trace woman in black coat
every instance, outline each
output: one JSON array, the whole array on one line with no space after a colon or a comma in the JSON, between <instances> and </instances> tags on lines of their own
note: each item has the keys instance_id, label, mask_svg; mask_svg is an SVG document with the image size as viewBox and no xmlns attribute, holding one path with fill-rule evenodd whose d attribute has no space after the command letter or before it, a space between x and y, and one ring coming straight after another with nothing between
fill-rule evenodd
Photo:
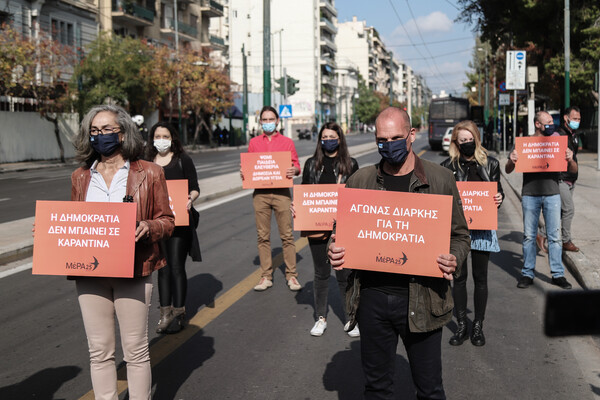
<instances>
[{"instance_id":1,"label":"woman in black coat","mask_svg":"<svg viewBox=\"0 0 600 400\"><path fill-rule=\"evenodd\" d=\"M450 157L440 164L452 170L457 181L495 181L498 185L498 191L494 196L495 206L500 207L504 197L500 179L499 161L488 155L486 150L481 144L479 128L472 121L466 120L458 123L453 129L449 151ZM476 346L483 346L485 342L485 337L482 330L488 296L487 279L488 264L490 252L500 252L496 231L492 230L470 230L472 268L474 283L474 317L471 335L471 343ZM455 346L461 345L467 337L467 319L466 315L467 293L466 285L467 275L467 260L465 259L460 275L454 280L453 292L458 328L448 343Z\"/></svg>"}]
</instances>

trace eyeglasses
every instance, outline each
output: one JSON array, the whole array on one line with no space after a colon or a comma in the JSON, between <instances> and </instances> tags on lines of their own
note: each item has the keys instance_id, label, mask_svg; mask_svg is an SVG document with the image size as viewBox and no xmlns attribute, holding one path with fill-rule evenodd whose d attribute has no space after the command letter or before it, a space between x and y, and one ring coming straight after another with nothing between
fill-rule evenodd
<instances>
[{"instance_id":1,"label":"eyeglasses","mask_svg":"<svg viewBox=\"0 0 600 400\"><path fill-rule=\"evenodd\" d=\"M118 127L106 127L101 129L93 128L90 129L90 135L95 136L99 134L108 135L115 133L120 133L120 128Z\"/></svg>"}]
</instances>

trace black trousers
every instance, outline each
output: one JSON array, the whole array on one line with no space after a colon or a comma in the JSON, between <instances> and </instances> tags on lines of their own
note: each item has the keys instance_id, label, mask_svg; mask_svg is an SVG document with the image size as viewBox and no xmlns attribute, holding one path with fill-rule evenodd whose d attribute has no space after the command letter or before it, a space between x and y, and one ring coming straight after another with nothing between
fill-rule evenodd
<instances>
[{"instance_id":1,"label":"black trousers","mask_svg":"<svg viewBox=\"0 0 600 400\"><path fill-rule=\"evenodd\" d=\"M412 377L416 390L418 399L445 399L442 378L441 347L442 328L424 333L410 333L408 325L408 296L389 295L375 289L367 288L361 291L360 301L357 317L361 333L361 358L366 383L365 384L364 399L394 399L393 380L399 335L402 340L407 352Z\"/></svg>"},{"instance_id":2,"label":"black trousers","mask_svg":"<svg viewBox=\"0 0 600 400\"><path fill-rule=\"evenodd\" d=\"M161 241L160 245L167 262L167 265L158 271L158 280L159 298L160 306L164 307L171 305L174 307L184 307L187 293L187 275L185 269L185 264L191 244L192 233L189 227L176 227L172 237L166 240Z\"/></svg>"},{"instance_id":3,"label":"black trousers","mask_svg":"<svg viewBox=\"0 0 600 400\"><path fill-rule=\"evenodd\" d=\"M472 267L472 271L474 283L474 320L484 321L488 295L487 277L488 271L488 265L490 252L485 251L471 250ZM455 309L458 316L462 310L466 316L467 300L467 279L468 275L467 260L465 259L461 269L460 275L454 280L453 290L453 294L455 305Z\"/></svg>"},{"instance_id":4,"label":"black trousers","mask_svg":"<svg viewBox=\"0 0 600 400\"><path fill-rule=\"evenodd\" d=\"M327 317L328 306L329 280L332 270L331 266L327 261L327 240L312 239L308 237L308 240L314 264L314 290L315 312L316 320L320 317ZM351 270L349 269L345 269L335 272L345 316L344 324L348 318L345 303L345 296L347 285L347 280Z\"/></svg>"}]
</instances>

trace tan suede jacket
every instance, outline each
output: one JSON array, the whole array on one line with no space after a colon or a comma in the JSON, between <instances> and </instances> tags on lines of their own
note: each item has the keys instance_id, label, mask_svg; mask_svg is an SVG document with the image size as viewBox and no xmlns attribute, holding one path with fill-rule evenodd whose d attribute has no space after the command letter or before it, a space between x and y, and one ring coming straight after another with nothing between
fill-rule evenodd
<instances>
[{"instance_id":1,"label":"tan suede jacket","mask_svg":"<svg viewBox=\"0 0 600 400\"><path fill-rule=\"evenodd\" d=\"M161 252L158 243L161 239L169 238L174 228L174 217L169 205L166 182L162 168L154 163L138 160L130 163L126 194L133 197L133 202L137 203L137 213L136 220L148 222L149 228L149 237L136 243L135 248L134 277L148 276L154 271L163 267L166 263L164 256ZM89 167L82 167L72 172L72 184L71 201L85 201L91 177L91 173Z\"/></svg>"}]
</instances>

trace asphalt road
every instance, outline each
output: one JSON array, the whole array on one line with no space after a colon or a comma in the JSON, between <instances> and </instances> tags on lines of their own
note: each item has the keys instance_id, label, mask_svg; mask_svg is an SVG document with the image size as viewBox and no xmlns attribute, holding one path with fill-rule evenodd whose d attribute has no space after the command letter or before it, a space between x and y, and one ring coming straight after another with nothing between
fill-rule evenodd
<instances>
[{"instance_id":1,"label":"asphalt road","mask_svg":"<svg viewBox=\"0 0 600 400\"><path fill-rule=\"evenodd\" d=\"M330 311L327 331L320 339L308 335L314 321L311 255L305 240L296 236L299 279L305 288L299 292L290 292L285 284L283 269L276 272L274 286L263 293L250 290L256 282L258 264L254 218L249 192L203 205L199 232L204 262L187 264L189 284L187 307L191 325L177 335L157 336L152 328L158 319L156 286L150 313L150 327L155 399L361 399L363 380L360 367L359 340L349 338L342 330L341 305L334 278L330 280ZM550 339L542 334L544 292L552 289L546 257L538 256L539 284L525 290L516 289L516 282L521 264L521 216L519 201L510 191L500 211L498 235L502 252L491 256L488 279L490 295L484 330L488 344L475 348L468 341L460 347L449 346L447 342L456 326L452 322L445 328L442 348L445 387L449 399L592 399L600 397L600 351L589 337ZM86 341L73 282L60 277L32 276L29 270L0 279L0 301L2 305L2 338L0 348L0 399L69 399L88 398L91 389ZM405 353L400 344L396 363L397 399L415 399ZM281 264L280 240L273 234L273 253L277 263ZM378 161L376 152L357 158L362 166ZM420 135L415 147L417 154L428 148L424 135ZM425 151L422 157L438 162L444 157L438 152ZM200 157L206 159L212 157L203 152ZM116 360L123 359L119 349Z\"/></svg>"}]
</instances>

